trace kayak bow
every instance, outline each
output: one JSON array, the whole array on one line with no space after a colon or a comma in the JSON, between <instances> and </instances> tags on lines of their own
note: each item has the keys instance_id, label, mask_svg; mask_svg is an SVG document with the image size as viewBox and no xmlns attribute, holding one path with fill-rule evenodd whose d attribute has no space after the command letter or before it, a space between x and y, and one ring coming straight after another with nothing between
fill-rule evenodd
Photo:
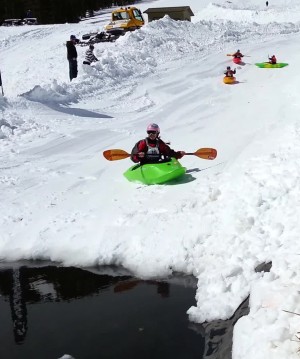
<instances>
[{"instance_id":1,"label":"kayak bow","mask_svg":"<svg viewBox=\"0 0 300 359\"><path fill-rule=\"evenodd\" d=\"M181 176L185 174L186 168L181 165L177 159L172 158L168 161L164 161L156 163L150 163L142 165L138 164L131 167L123 174L129 181L133 182L137 182L149 185L156 184L162 184L168 182Z\"/></svg>"},{"instance_id":2,"label":"kayak bow","mask_svg":"<svg viewBox=\"0 0 300 359\"><path fill-rule=\"evenodd\" d=\"M230 77L226 76L223 78L223 82L226 84L234 84L236 82L236 78L234 77Z\"/></svg>"}]
</instances>

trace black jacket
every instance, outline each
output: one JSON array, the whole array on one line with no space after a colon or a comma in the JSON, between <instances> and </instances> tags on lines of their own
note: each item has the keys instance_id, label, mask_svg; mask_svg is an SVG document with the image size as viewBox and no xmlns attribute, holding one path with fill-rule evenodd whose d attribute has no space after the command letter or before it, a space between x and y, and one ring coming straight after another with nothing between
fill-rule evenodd
<instances>
[{"instance_id":1,"label":"black jacket","mask_svg":"<svg viewBox=\"0 0 300 359\"><path fill-rule=\"evenodd\" d=\"M67 59L70 60L77 59L77 51L75 46L72 41L67 41L66 45L67 49Z\"/></svg>"}]
</instances>

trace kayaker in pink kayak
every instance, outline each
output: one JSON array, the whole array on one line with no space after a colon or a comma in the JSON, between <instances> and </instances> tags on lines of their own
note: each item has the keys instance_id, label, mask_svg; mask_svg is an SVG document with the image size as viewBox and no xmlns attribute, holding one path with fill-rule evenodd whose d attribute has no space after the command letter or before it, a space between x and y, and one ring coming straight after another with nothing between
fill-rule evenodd
<instances>
[{"instance_id":1,"label":"kayaker in pink kayak","mask_svg":"<svg viewBox=\"0 0 300 359\"><path fill-rule=\"evenodd\" d=\"M185 155L185 151L175 151L169 147L166 143L159 138L160 133L160 129L158 125L154 123L147 125L147 137L137 142L133 148L131 154L131 160L136 163L140 162L141 164L150 163L155 163L168 158L173 157L177 159L181 158Z\"/></svg>"},{"instance_id":2,"label":"kayaker in pink kayak","mask_svg":"<svg viewBox=\"0 0 300 359\"><path fill-rule=\"evenodd\" d=\"M236 70L234 69L233 71L230 66L227 66L227 69L224 73L225 76L228 77L233 77L234 74L236 74Z\"/></svg>"},{"instance_id":3,"label":"kayaker in pink kayak","mask_svg":"<svg viewBox=\"0 0 300 359\"><path fill-rule=\"evenodd\" d=\"M241 58L245 56L240 52L239 48L234 54L231 55L235 58L241 59Z\"/></svg>"}]
</instances>

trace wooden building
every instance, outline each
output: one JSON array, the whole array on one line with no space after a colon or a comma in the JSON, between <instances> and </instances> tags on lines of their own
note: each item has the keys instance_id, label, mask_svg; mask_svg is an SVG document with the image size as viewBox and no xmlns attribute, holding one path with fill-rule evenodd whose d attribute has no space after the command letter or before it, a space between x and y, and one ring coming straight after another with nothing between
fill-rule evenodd
<instances>
[{"instance_id":1,"label":"wooden building","mask_svg":"<svg viewBox=\"0 0 300 359\"><path fill-rule=\"evenodd\" d=\"M148 22L149 22L163 18L166 15L175 20L184 20L191 21L191 16L194 16L194 14L189 6L180 6L176 7L167 7L153 8L149 8L143 12L148 15Z\"/></svg>"}]
</instances>

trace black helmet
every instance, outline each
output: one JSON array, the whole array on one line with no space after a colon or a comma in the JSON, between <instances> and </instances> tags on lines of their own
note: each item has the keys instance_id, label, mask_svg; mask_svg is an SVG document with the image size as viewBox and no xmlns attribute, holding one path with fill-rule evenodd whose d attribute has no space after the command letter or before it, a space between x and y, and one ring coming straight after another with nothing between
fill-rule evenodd
<instances>
[{"instance_id":1,"label":"black helmet","mask_svg":"<svg viewBox=\"0 0 300 359\"><path fill-rule=\"evenodd\" d=\"M230 70L230 66L227 66L227 70Z\"/></svg>"},{"instance_id":2,"label":"black helmet","mask_svg":"<svg viewBox=\"0 0 300 359\"><path fill-rule=\"evenodd\" d=\"M240 52L239 48L237 51L238 52Z\"/></svg>"}]
</instances>

